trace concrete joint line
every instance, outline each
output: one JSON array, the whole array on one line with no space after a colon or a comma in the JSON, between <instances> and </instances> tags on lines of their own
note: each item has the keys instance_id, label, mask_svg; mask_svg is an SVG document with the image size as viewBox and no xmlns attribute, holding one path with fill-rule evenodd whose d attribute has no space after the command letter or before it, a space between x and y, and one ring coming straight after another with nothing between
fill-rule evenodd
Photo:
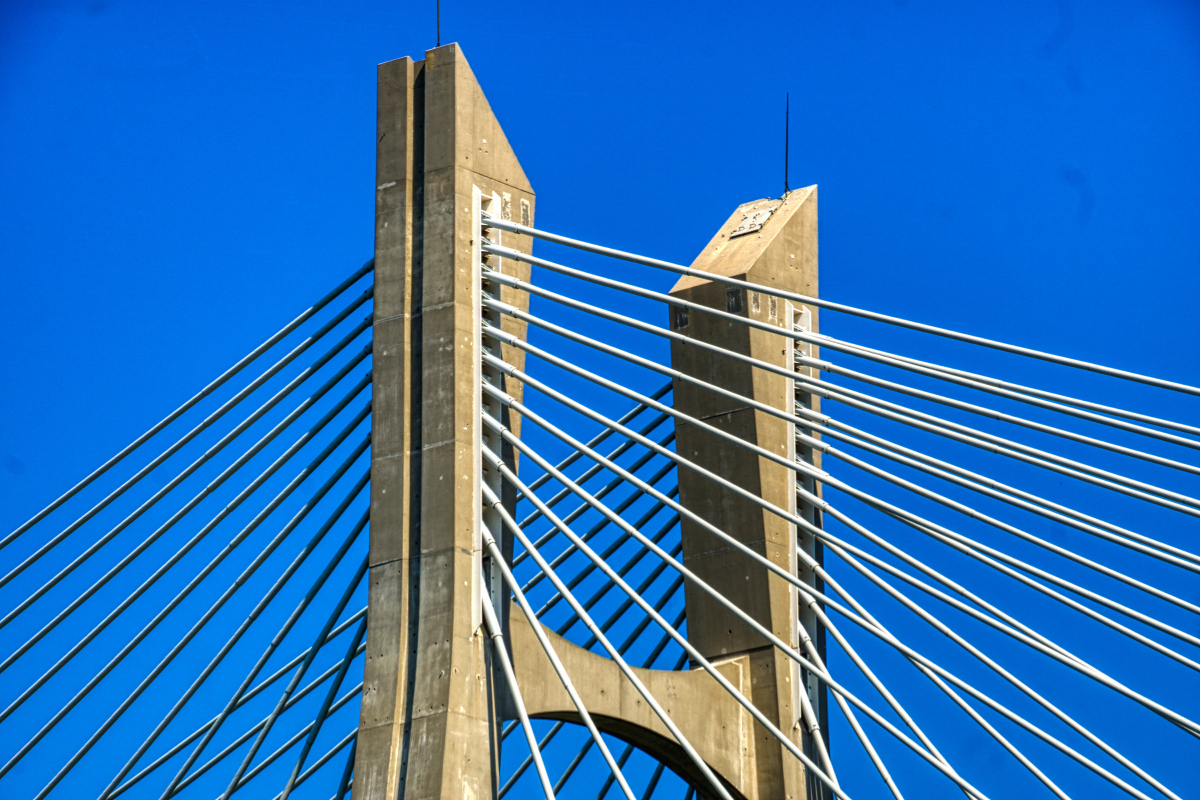
<instances>
[{"instance_id":1,"label":"concrete joint line","mask_svg":"<svg viewBox=\"0 0 1200 800\"><path fill-rule=\"evenodd\" d=\"M701 421L705 421L731 415L743 410L758 410L748 406L744 406L735 409L703 416L696 418ZM685 420L682 424L686 424Z\"/></svg>"},{"instance_id":2,"label":"concrete joint line","mask_svg":"<svg viewBox=\"0 0 1200 800\"><path fill-rule=\"evenodd\" d=\"M411 457L416 451L404 451L396 453L376 456L371 459L372 464L386 462L394 459Z\"/></svg>"},{"instance_id":3,"label":"concrete joint line","mask_svg":"<svg viewBox=\"0 0 1200 800\"><path fill-rule=\"evenodd\" d=\"M371 570L397 563L407 563L413 561L416 557L402 558L390 559L372 563L367 566Z\"/></svg>"},{"instance_id":4,"label":"concrete joint line","mask_svg":"<svg viewBox=\"0 0 1200 800\"><path fill-rule=\"evenodd\" d=\"M740 549L732 547L724 547L717 549L704 551L703 553L698 553L691 556L685 556L682 562L686 565L689 561L693 561L698 558L705 558L714 555L731 552L742 553ZM765 540L761 539L749 542L744 542L745 545L752 548L756 544L761 543L765 544Z\"/></svg>"},{"instance_id":5,"label":"concrete joint line","mask_svg":"<svg viewBox=\"0 0 1200 800\"><path fill-rule=\"evenodd\" d=\"M497 184L523 194L527 194L532 198L536 196L532 191L525 187L511 184L502 179L477 170L470 166L456 165L444 167L423 174L427 181L430 176L436 176L447 171L457 169L461 169L479 176Z\"/></svg>"},{"instance_id":6,"label":"concrete joint line","mask_svg":"<svg viewBox=\"0 0 1200 800\"><path fill-rule=\"evenodd\" d=\"M714 667L724 665L735 661L740 658L760 653L781 649L774 645L769 644L763 646L739 651L737 652L723 655L718 659L709 659ZM791 648L797 650L800 648Z\"/></svg>"},{"instance_id":7,"label":"concrete joint line","mask_svg":"<svg viewBox=\"0 0 1200 800\"><path fill-rule=\"evenodd\" d=\"M372 325L377 325L386 322L403 319L411 319L410 314L402 313L391 316L382 318L377 318L373 321Z\"/></svg>"}]
</instances>

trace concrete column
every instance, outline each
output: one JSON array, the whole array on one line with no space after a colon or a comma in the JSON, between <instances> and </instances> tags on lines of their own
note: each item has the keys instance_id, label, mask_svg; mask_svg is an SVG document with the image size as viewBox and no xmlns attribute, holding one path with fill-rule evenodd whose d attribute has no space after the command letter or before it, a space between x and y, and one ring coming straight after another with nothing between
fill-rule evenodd
<instances>
[{"instance_id":1,"label":"concrete column","mask_svg":"<svg viewBox=\"0 0 1200 800\"><path fill-rule=\"evenodd\" d=\"M496 197L501 215L531 224L535 195L458 46L453 44L427 51L423 63L406 58L380 65L378 99L372 511L367 651L354 786L354 798L482 798L494 795L498 775L497 697L479 625L481 592L479 537L480 427L478 273L473 206L477 194ZM528 280L528 267L507 261L498 268ZM527 238L506 235L504 243L529 252ZM527 299L507 291L501 299L527 308ZM503 357L521 367L521 355L504 349ZM504 328L523 336L524 328L506 319ZM519 386L504 388L520 397Z\"/></svg>"},{"instance_id":2,"label":"concrete column","mask_svg":"<svg viewBox=\"0 0 1200 800\"><path fill-rule=\"evenodd\" d=\"M817 195L815 186L791 192L780 200L761 200L740 205L692 264L693 268L788 291L817 296ZM751 676L752 701L783 730L792 732L797 743L803 742L798 693L805 679L792 661L690 582L685 587L689 641L714 662L740 661ZM784 641L799 645L798 603L795 589L693 522L682 521L683 557L687 566ZM680 503L795 575L797 527L687 469L679 469ZM689 424L677 424L677 452L781 508L811 515L813 510L796 508L795 473ZM792 424L676 379L674 387L674 406L691 416L787 458L796 456ZM771 406L791 411L795 382L679 342L672 342L673 368ZM790 369L792 364L792 340L703 313L672 308L670 328L693 338ZM675 296L786 329L801 310L768 295L686 276L671 291ZM804 769L766 730L755 724L757 800L806 797ZM814 308L807 318L816 330Z\"/></svg>"}]
</instances>

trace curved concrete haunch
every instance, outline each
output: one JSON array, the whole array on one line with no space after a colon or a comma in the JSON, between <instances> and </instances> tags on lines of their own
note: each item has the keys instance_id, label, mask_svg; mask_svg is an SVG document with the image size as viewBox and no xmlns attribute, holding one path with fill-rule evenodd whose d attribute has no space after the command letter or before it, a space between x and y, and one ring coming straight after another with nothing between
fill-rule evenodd
<instances>
[{"instance_id":1,"label":"curved concrete haunch","mask_svg":"<svg viewBox=\"0 0 1200 800\"><path fill-rule=\"evenodd\" d=\"M755 748L760 737L771 737L712 677L702 670L669 671L633 668L637 675L703 760L722 779L735 800L754 800L759 797L755 772ZM597 728L652 755L695 787L702 798L717 798L706 779L613 660L585 650L543 627ZM529 716L581 723L578 713L524 616L514 607L510 619L510 638L514 668ZM721 673L750 699L753 695L748 658L744 656L717 665Z\"/></svg>"}]
</instances>

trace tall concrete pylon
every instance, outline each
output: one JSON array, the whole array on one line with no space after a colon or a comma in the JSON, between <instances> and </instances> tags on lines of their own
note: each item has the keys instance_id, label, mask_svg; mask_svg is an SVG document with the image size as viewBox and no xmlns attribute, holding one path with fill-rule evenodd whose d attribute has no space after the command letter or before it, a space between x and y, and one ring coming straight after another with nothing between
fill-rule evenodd
<instances>
[{"instance_id":1,"label":"tall concrete pylon","mask_svg":"<svg viewBox=\"0 0 1200 800\"><path fill-rule=\"evenodd\" d=\"M735 798L750 800L794 800L824 798L828 792L783 746L702 669L677 671L633 670L665 707L684 735ZM772 722L817 761L808 732L800 719L800 692L806 693L822 730L828 730L824 691L787 657L688 580L685 587L688 641ZM810 186L777 199L741 204L692 263L691 268L816 297L818 271L816 186ZM683 564L783 640L798 648L802 634L810 637L824 657L824 636L810 609L799 609L795 589L686 519L682 522ZM586 651L547 631L599 728L652 754L695 787L700 798L716 798L706 780L611 661ZM820 589L810 569L797 569L796 545L820 560L820 548L812 536L694 472L679 469L679 503ZM796 473L690 425L676 422L676 449L681 455L819 526L819 512L807 504L796 505ZM794 425L676 378L672 389L677 410L785 456L798 456L819 467L819 453L795 449ZM673 340L672 368L790 413L795 398L817 411L817 397L795 394L792 381ZM796 324L816 332L816 310L704 279L688 277L679 280L671 293L695 303L785 328ZM794 340L674 306L669 327L686 336L787 368L791 367ZM521 691L531 716L578 721L572 706L524 620L513 615L511 637ZM804 355L816 356L815 348L799 343Z\"/></svg>"},{"instance_id":2,"label":"tall concrete pylon","mask_svg":"<svg viewBox=\"0 0 1200 800\"><path fill-rule=\"evenodd\" d=\"M498 762L497 703L481 622L480 463L479 247L475 204L493 195L499 202L495 212L532 225L535 195L458 45L453 44L427 51L424 62L405 58L381 64L378 73L374 355L369 618L363 695L353 790L355 798L483 798L495 795ZM505 289L502 300L526 308L527 297ZM504 243L528 251L528 238L508 234ZM505 348L502 356L512 364L523 365L522 352ZM504 269L527 280L529 267L513 262ZM523 337L524 325L505 318L503 328ZM520 387L504 387L519 398Z\"/></svg>"},{"instance_id":3,"label":"tall concrete pylon","mask_svg":"<svg viewBox=\"0 0 1200 800\"><path fill-rule=\"evenodd\" d=\"M693 269L812 297L818 294L817 187L812 185L775 200L761 199L740 205L691 264ZM821 730L828 731L823 695L814 680L767 640L689 581L685 585L689 640L704 657L716 663L738 662L751 676L751 699L782 731L790 732L810 756L815 755L807 728L801 722L801 701L810 700ZM809 635L824 656L824 636L810 609L798 607L796 588L742 555L686 517L681 530L684 565L786 643L799 648L801 635ZM679 502L791 574L797 574L797 545L820 559L820 547L812 535L691 470L679 470ZM676 449L681 455L778 507L820 525L819 512L808 504L797 505L797 473L689 423L676 424ZM797 454L794 424L677 378L673 384L674 407L688 416L789 459L800 457L819 467L819 453L806 448ZM796 398L794 381L672 339L673 368L790 414ZM670 318L672 331L791 371L794 346L805 348L803 355L814 356L811 345L675 305ZM816 310L751 290L685 275L670 293L688 301L789 330L796 325L816 333ZM804 797L804 767L760 726L755 730L758 797ZM815 411L819 399L807 394L799 400ZM806 567L800 574L811 584L818 579ZM811 481L804 488L819 493Z\"/></svg>"},{"instance_id":4,"label":"tall concrete pylon","mask_svg":"<svg viewBox=\"0 0 1200 800\"><path fill-rule=\"evenodd\" d=\"M482 510L479 485L496 481L481 465L481 443L498 450L480 420L487 407L481 402L479 209L532 226L534 192L457 44L428 50L423 62L405 58L379 65L378 97L373 416L369 609L364 684L353 784L354 800L492 798L498 790L499 725L515 713L495 673L481 622L482 599L508 597L494 584L486 585L479 532L486 525L511 554L511 545ZM718 683L701 670L635 670L733 797L748 800L801 800L806 794L803 770ZM717 797L705 778L612 662L545 630L600 730L637 746L689 781L702 799ZM797 291L816 291L815 187L774 202L754 240L702 252L695 265ZM780 727L800 740L795 711L799 679L787 658L770 656L750 634L735 628L688 588L688 636L736 687ZM578 722L578 714L524 617L497 599L520 690L530 717ZM794 593L764 577L765 594L713 581L786 641L797 642ZM733 470L737 483L764 487L773 503L794 496L781 477L755 459L734 466L718 447L704 457ZM726 518L737 502L680 473L681 499L716 520ZM795 567L784 551L797 532L776 530L766 518L736 535ZM791 432L758 415L724 412L759 442L790 448ZM675 289L696 301L729 309L725 287L682 282ZM762 357L784 337L752 334L750 343L737 343L713 328L713 342ZM754 377L749 396L788 408L790 387ZM710 548L684 525L685 556L701 575ZM779 321L794 314L745 296L738 311ZM677 384L676 404L703 419L710 401ZM692 353L673 353L676 369L707 375L707 366ZM503 287L501 301L528 309L527 294ZM529 266L507 259L497 268L528 281ZM725 239L748 216L741 207L713 240ZM529 253L530 238L505 232L503 245ZM505 316L491 321L523 339L526 326ZM710 336L697 314L684 329L688 336ZM521 368L522 351L504 346L501 358ZM521 386L504 383L504 391L520 399ZM519 435L520 420L504 418L503 424ZM695 439L680 426L680 447ZM769 360L790 364L790 354L775 354ZM509 489L501 497L512 507L516 498ZM516 468L511 448L501 453Z\"/></svg>"}]
</instances>

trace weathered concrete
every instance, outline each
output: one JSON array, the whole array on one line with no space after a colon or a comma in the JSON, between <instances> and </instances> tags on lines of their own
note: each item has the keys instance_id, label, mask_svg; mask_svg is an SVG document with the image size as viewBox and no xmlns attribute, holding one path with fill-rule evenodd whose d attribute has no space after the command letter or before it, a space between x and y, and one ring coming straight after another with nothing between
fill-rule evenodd
<instances>
[{"instance_id":1,"label":"weathered concrete","mask_svg":"<svg viewBox=\"0 0 1200 800\"><path fill-rule=\"evenodd\" d=\"M740 205L692 264L693 268L762 285L817 296L817 199L815 186L791 192L781 200L761 200ZM707 658L719 660L737 657L749 658L755 706L801 743L799 691L804 678L793 662L690 581L685 586L689 641ZM797 596L793 587L686 518L682 523L684 564L785 642L799 645ZM796 526L694 472L679 469L680 502L707 521L795 575ZM796 513L795 473L692 424L676 424L678 453L783 509ZM688 415L787 458L795 456L793 424L677 379L674 386L674 406ZM672 367L781 410L792 410L794 381L673 340ZM692 338L791 369L792 340L703 313L675 308L671 313L671 328ZM792 325L795 311L789 303L763 294L694 277L683 277L671 294L704 305L787 329ZM760 729L756 757L758 799L805 797L804 768L779 744L767 744ZM748 220L769 211L760 228L738 235ZM811 517L813 509L798 509Z\"/></svg>"},{"instance_id":2,"label":"weathered concrete","mask_svg":"<svg viewBox=\"0 0 1200 800\"><path fill-rule=\"evenodd\" d=\"M639 677L735 798L775 800L823 797L818 783L807 783L801 764L702 669L679 672L636 669ZM817 290L816 191L812 186L775 201L758 201L740 206L691 266L764 285L815 295ZM773 722L811 752L811 745L798 723L803 676L789 658L691 584L685 584L689 641ZM704 778L613 661L588 652L546 631L598 728L648 752L691 783L703 799L716 796ZM786 641L798 646L797 597L792 588L693 523L683 522L684 561L691 569ZM679 469L680 501L714 524L795 573L796 527L686 469ZM677 423L677 452L775 504L820 523L812 508L796 508L795 473L690 425ZM679 410L788 457L795 455L793 427L774 417L676 380L674 402ZM514 616L509 629L514 665L530 716L577 721L579 716L525 620ZM672 343L673 367L780 409L792 408L794 383L680 343ZM673 330L780 366L792 364L792 342L784 337L695 312L670 316ZM692 301L784 327L801 320L815 330L814 315L756 292L728 291L726 285L684 277L672 291ZM748 213L765 208L774 210L760 231L729 238ZM819 555L811 536L800 536L799 545ZM814 626L809 630L823 652L823 642ZM819 715L823 696L813 691Z\"/></svg>"},{"instance_id":3,"label":"weathered concrete","mask_svg":"<svg viewBox=\"0 0 1200 800\"><path fill-rule=\"evenodd\" d=\"M422 63L404 59L380 65L378 102L372 507L368 641L354 787L354 798L432 798L493 797L498 756L494 686L478 626L480 505L477 499L479 431L478 268L472 257L474 189L503 198L531 223L535 195L458 46L450 45L428 51ZM505 262L503 270L528 280L528 267ZM528 250L528 239L512 236L503 243ZM510 291L502 299L524 307L528 300ZM503 357L521 365L520 352L505 352ZM504 327L522 336L523 328L508 320Z\"/></svg>"},{"instance_id":4,"label":"weathered concrete","mask_svg":"<svg viewBox=\"0 0 1200 800\"><path fill-rule=\"evenodd\" d=\"M481 204L502 217L533 225L534 193L458 47L450 45L428 51L423 62L401 59L379 67L370 583L367 650L354 785L354 799L493 797L497 789L499 724L513 713L511 700L496 682L478 606L489 590L481 576L480 526L500 532L480 508L478 483L500 484L481 466L480 447L499 445L481 423L481 413L496 414L518 434L521 422L480 398L481 345L498 346L482 333L484 319L522 337L526 327L509 317L478 313L479 261L475 208ZM804 777L766 732L704 671L638 671L641 678L736 798L800 798ZM726 244L725 233L742 215L737 213L693 266L816 293L815 191L790 194L759 236ZM549 634L599 727L660 759L710 799L713 790L614 663ZM716 611L688 587L689 633L732 683L786 730L795 722L794 671L789 661ZM787 640L795 642L795 598L785 585L750 569L720 578L730 562L722 548L685 524L685 556L693 567ZM500 602L516 672L528 710L536 717L578 721L577 714L524 618ZM781 563L788 563L795 531L738 505L681 471L681 494L686 502ZM679 449L786 507L795 502L789 476L680 425ZM790 455L791 427L745 409L726 407L677 385L677 406ZM683 348L674 354L676 366L785 408L791 382L735 370ZM774 334L735 332L697 316L679 329L778 363L791 363ZM675 290L724 308L730 300L721 286L683 281ZM746 313L781 323L789 310L760 298L740 298ZM528 281L528 265L488 258L490 267ZM527 309L528 296L504 287L500 299ZM529 252L529 238L503 233L503 244ZM523 367L523 352L504 345L501 356ZM519 399L523 389L491 374ZM516 456L506 447L501 454L515 470ZM511 487L504 486L505 503L515 504Z\"/></svg>"},{"instance_id":5,"label":"weathered concrete","mask_svg":"<svg viewBox=\"0 0 1200 800\"><path fill-rule=\"evenodd\" d=\"M697 752L722 779L735 798L755 798L753 721L735 700L705 672L633 669ZM598 728L649 752L698 789L701 798L717 798L705 778L613 660L586 651L543 628ZM510 639L514 665L525 706L532 717L582 722L526 619L518 614L512 617ZM752 691L747 659L735 659L719 666L721 673L748 697Z\"/></svg>"}]
</instances>

